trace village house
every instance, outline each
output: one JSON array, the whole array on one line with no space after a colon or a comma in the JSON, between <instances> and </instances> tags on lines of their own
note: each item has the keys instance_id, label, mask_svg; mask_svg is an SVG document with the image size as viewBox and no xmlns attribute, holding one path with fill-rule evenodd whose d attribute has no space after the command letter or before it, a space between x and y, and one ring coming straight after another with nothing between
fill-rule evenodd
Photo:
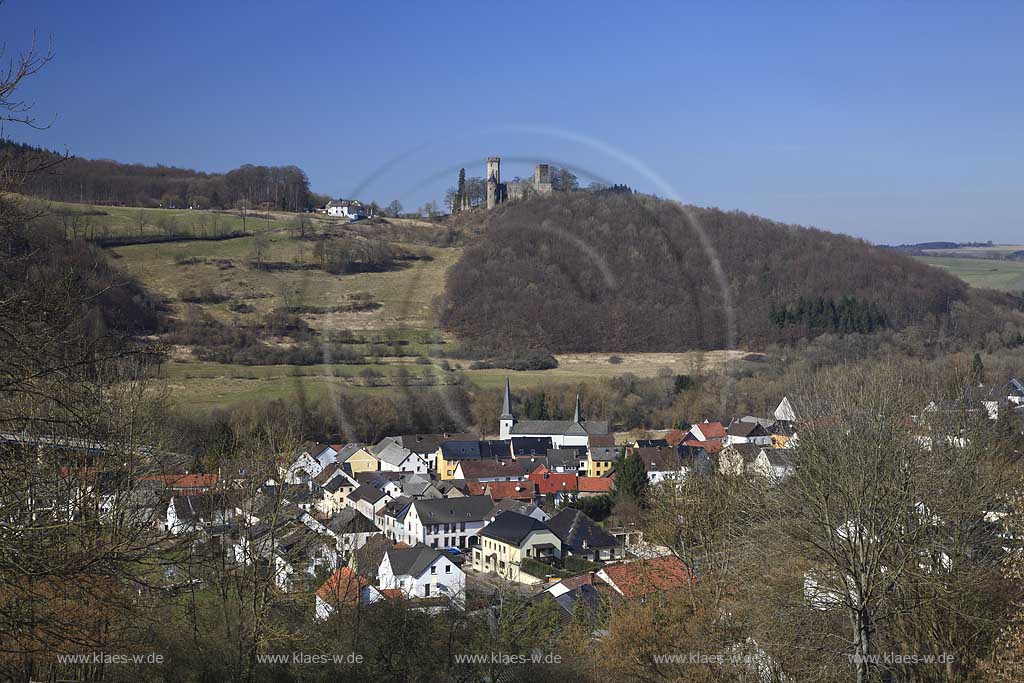
<instances>
[{"instance_id":1,"label":"village house","mask_svg":"<svg viewBox=\"0 0 1024 683\"><path fill-rule=\"evenodd\" d=\"M307 484L322 471L323 466L314 454L307 449L299 452L291 463L282 473L282 479L285 484Z\"/></svg>"},{"instance_id":2,"label":"village house","mask_svg":"<svg viewBox=\"0 0 1024 683\"><path fill-rule=\"evenodd\" d=\"M752 421L733 421L727 429L726 444L748 443L763 446L771 446L771 435L766 428L758 422Z\"/></svg>"},{"instance_id":3,"label":"village house","mask_svg":"<svg viewBox=\"0 0 1024 683\"><path fill-rule=\"evenodd\" d=\"M509 441L513 458L529 458L536 460L539 458L545 458L548 451L553 449L552 439L548 436L520 436L516 437L512 437Z\"/></svg>"},{"instance_id":4,"label":"village house","mask_svg":"<svg viewBox=\"0 0 1024 683\"><path fill-rule=\"evenodd\" d=\"M541 508L534 504L515 500L510 498L506 498L497 502L488 515L488 522L492 521L501 513L507 511L513 511L524 515L533 517L543 522L547 521L550 516Z\"/></svg>"},{"instance_id":5,"label":"village house","mask_svg":"<svg viewBox=\"0 0 1024 683\"><path fill-rule=\"evenodd\" d=\"M767 477L771 476L773 472L767 456L765 447L747 443L727 444L718 455L718 470L720 474L735 476L749 474Z\"/></svg>"},{"instance_id":6,"label":"village house","mask_svg":"<svg viewBox=\"0 0 1024 683\"><path fill-rule=\"evenodd\" d=\"M490 496L479 495L435 500L414 500L405 517L405 542L411 545L421 543L433 548L457 548L464 551L474 547L478 541L477 535L486 523L488 514L492 508L494 503Z\"/></svg>"},{"instance_id":7,"label":"village house","mask_svg":"<svg viewBox=\"0 0 1024 683\"><path fill-rule=\"evenodd\" d=\"M138 482L153 482L157 485L176 494L189 495L208 492L218 488L221 482L219 473L205 474L201 473L170 474L139 477Z\"/></svg>"},{"instance_id":8,"label":"village house","mask_svg":"<svg viewBox=\"0 0 1024 683\"><path fill-rule=\"evenodd\" d=\"M441 597L447 599L447 606L463 607L465 597L465 573L445 552L422 545L411 547L393 548L386 551L378 569L378 585L382 590L399 589L406 598L422 598Z\"/></svg>"},{"instance_id":9,"label":"village house","mask_svg":"<svg viewBox=\"0 0 1024 683\"><path fill-rule=\"evenodd\" d=\"M588 455L586 467L586 476L591 477L603 477L609 473L624 455L624 447L618 446L608 446L604 447L590 447L588 451Z\"/></svg>"},{"instance_id":10,"label":"village house","mask_svg":"<svg viewBox=\"0 0 1024 683\"><path fill-rule=\"evenodd\" d=\"M602 477L579 477L577 481L577 497L582 498L610 494L614 486L614 477L604 476Z\"/></svg>"},{"instance_id":11,"label":"village house","mask_svg":"<svg viewBox=\"0 0 1024 683\"><path fill-rule=\"evenodd\" d=\"M325 207L325 212L328 216L348 218L350 220L355 220L367 217L359 200L330 200Z\"/></svg>"},{"instance_id":12,"label":"village house","mask_svg":"<svg viewBox=\"0 0 1024 683\"><path fill-rule=\"evenodd\" d=\"M570 555L592 562L605 562L623 559L625 555L623 544L581 511L571 508L566 508L547 521L547 525L561 540L563 556Z\"/></svg>"},{"instance_id":13,"label":"village house","mask_svg":"<svg viewBox=\"0 0 1024 683\"><path fill-rule=\"evenodd\" d=\"M546 600L552 600L558 607L558 619L562 624L579 623L584 623L592 625L596 622L600 613L602 601L600 594L593 584L593 573L585 573L579 575L563 579L547 587L533 599L538 602Z\"/></svg>"},{"instance_id":14,"label":"village house","mask_svg":"<svg viewBox=\"0 0 1024 683\"><path fill-rule=\"evenodd\" d=\"M680 558L670 555L638 560L608 565L597 571L596 576L615 591L620 596L625 599L643 601L656 594L680 590L696 579L687 566Z\"/></svg>"},{"instance_id":15,"label":"village house","mask_svg":"<svg viewBox=\"0 0 1024 683\"><path fill-rule=\"evenodd\" d=\"M317 590L315 596L315 619L319 621L325 620L341 609L347 609L370 605L383 599L379 590L373 586L371 580L359 574L347 567L343 567L334 571L331 575Z\"/></svg>"},{"instance_id":16,"label":"village house","mask_svg":"<svg viewBox=\"0 0 1024 683\"><path fill-rule=\"evenodd\" d=\"M566 473L585 474L587 466L587 452L588 448L583 446L578 446L559 449L549 449L546 454L546 465L550 471L558 473Z\"/></svg>"},{"instance_id":17,"label":"village house","mask_svg":"<svg viewBox=\"0 0 1024 683\"><path fill-rule=\"evenodd\" d=\"M396 544L379 533L370 536L362 547L354 551L349 558L347 563L349 567L372 582L377 580L379 567L385 552Z\"/></svg>"},{"instance_id":18,"label":"village house","mask_svg":"<svg viewBox=\"0 0 1024 683\"><path fill-rule=\"evenodd\" d=\"M291 528L274 543L272 556L274 580L279 589L289 593L296 581L313 579L322 568L333 572L338 566L338 557L335 539L329 535L316 532L302 524L293 524Z\"/></svg>"},{"instance_id":19,"label":"village house","mask_svg":"<svg viewBox=\"0 0 1024 683\"><path fill-rule=\"evenodd\" d=\"M657 484L666 480L675 480L684 478L687 474L677 450L667 446L661 447L637 447L633 449L633 454L643 462L650 484Z\"/></svg>"},{"instance_id":20,"label":"village house","mask_svg":"<svg viewBox=\"0 0 1024 683\"><path fill-rule=\"evenodd\" d=\"M350 454L344 463L349 471L354 475L361 472L379 471L380 467L379 461L376 455L372 451L370 447L362 446Z\"/></svg>"},{"instance_id":21,"label":"village house","mask_svg":"<svg viewBox=\"0 0 1024 683\"><path fill-rule=\"evenodd\" d=\"M692 425L684 441L697 441L701 442L716 441L724 443L728 435L725 427L719 422L710 422L706 420L704 422Z\"/></svg>"},{"instance_id":22,"label":"village house","mask_svg":"<svg viewBox=\"0 0 1024 683\"><path fill-rule=\"evenodd\" d=\"M428 462L424 457L396 443L390 441L386 441L374 447L373 451L378 461L381 471L402 472L409 472L421 474L425 474L429 471Z\"/></svg>"},{"instance_id":23,"label":"village house","mask_svg":"<svg viewBox=\"0 0 1024 683\"><path fill-rule=\"evenodd\" d=\"M557 507L578 494L580 477L573 472L567 473L558 473L550 471L547 466L541 466L529 474L528 480L536 486L537 497L550 502L552 507Z\"/></svg>"},{"instance_id":24,"label":"village house","mask_svg":"<svg viewBox=\"0 0 1024 683\"><path fill-rule=\"evenodd\" d=\"M388 539L398 542L408 542L404 524L405 518L414 499L407 496L401 496L390 501L382 508L376 512L374 519L375 525Z\"/></svg>"},{"instance_id":25,"label":"village house","mask_svg":"<svg viewBox=\"0 0 1024 683\"><path fill-rule=\"evenodd\" d=\"M374 519L377 511L383 508L390 499L384 491L370 483L366 483L361 485L352 491L346 499L347 506L353 508L368 519Z\"/></svg>"},{"instance_id":26,"label":"village house","mask_svg":"<svg viewBox=\"0 0 1024 683\"><path fill-rule=\"evenodd\" d=\"M204 493L193 495L175 495L171 497L165 514L164 529L175 535L188 532L200 531L215 532L218 528L228 524L236 517L237 509L230 496L224 493Z\"/></svg>"},{"instance_id":27,"label":"village house","mask_svg":"<svg viewBox=\"0 0 1024 683\"><path fill-rule=\"evenodd\" d=\"M459 464L465 461L492 460L511 460L512 456L511 447L509 441L495 440L453 441L443 442L438 448L436 459L437 474L444 481L460 478L456 476L456 470Z\"/></svg>"},{"instance_id":28,"label":"village house","mask_svg":"<svg viewBox=\"0 0 1024 683\"><path fill-rule=\"evenodd\" d=\"M1013 377L1009 382L1007 388L1007 401L1015 405L1024 405L1024 383Z\"/></svg>"},{"instance_id":29,"label":"village house","mask_svg":"<svg viewBox=\"0 0 1024 683\"><path fill-rule=\"evenodd\" d=\"M442 433L440 434L412 434L386 438L421 456L427 462L429 470L435 472L439 471L436 463L437 453L441 443L448 441L478 441L482 438L480 434L474 433Z\"/></svg>"},{"instance_id":30,"label":"village house","mask_svg":"<svg viewBox=\"0 0 1024 683\"><path fill-rule=\"evenodd\" d=\"M480 482L502 482L525 481L529 473L541 465L538 460L531 458L516 458L518 459L478 460L463 460L455 467L453 479L459 479L472 480Z\"/></svg>"},{"instance_id":31,"label":"village house","mask_svg":"<svg viewBox=\"0 0 1024 683\"><path fill-rule=\"evenodd\" d=\"M331 516L346 507L346 499L357 486L355 480L345 474L342 469L337 467L325 478L322 473L314 480L320 490L320 497L315 504L316 509L326 516ZM325 468L324 472L329 471Z\"/></svg>"},{"instance_id":32,"label":"village house","mask_svg":"<svg viewBox=\"0 0 1024 683\"><path fill-rule=\"evenodd\" d=\"M474 482L469 485L471 495L486 495L496 502L504 500L512 500L525 503L533 503L538 497L536 484L529 481L515 481L513 482Z\"/></svg>"},{"instance_id":33,"label":"village house","mask_svg":"<svg viewBox=\"0 0 1024 683\"><path fill-rule=\"evenodd\" d=\"M794 469L790 455L787 449L770 448L747 443L745 444L731 444L724 447L718 457L718 465L719 473L736 476L741 474L754 475L771 478L781 479L793 473Z\"/></svg>"},{"instance_id":34,"label":"village house","mask_svg":"<svg viewBox=\"0 0 1024 683\"><path fill-rule=\"evenodd\" d=\"M561 541L555 533L539 520L516 512L507 511L500 514L480 532L480 544L472 550L472 566L475 571L495 574L509 581L531 584L543 581L544 577L537 577L521 569L525 557L542 562L553 562L561 557Z\"/></svg>"},{"instance_id":35,"label":"village house","mask_svg":"<svg viewBox=\"0 0 1024 683\"><path fill-rule=\"evenodd\" d=\"M380 532L376 525L353 508L346 507L339 510L324 523L324 531L335 539L339 559L344 562L348 560L352 553L364 546L370 536Z\"/></svg>"}]
</instances>

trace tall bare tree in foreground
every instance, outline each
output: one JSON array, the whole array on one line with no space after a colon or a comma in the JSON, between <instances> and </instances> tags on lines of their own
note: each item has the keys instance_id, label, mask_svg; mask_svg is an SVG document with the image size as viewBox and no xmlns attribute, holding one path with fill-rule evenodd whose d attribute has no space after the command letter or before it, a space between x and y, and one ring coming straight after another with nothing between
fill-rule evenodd
<instances>
[{"instance_id":1,"label":"tall bare tree in foreground","mask_svg":"<svg viewBox=\"0 0 1024 683\"><path fill-rule=\"evenodd\" d=\"M886 364L844 367L826 373L795 399L799 419L798 444L793 452L796 473L777 488L776 497L764 510L760 528L764 581L751 584L750 592L765 618L755 632L796 670L823 680L846 680L850 671L858 682L881 680L958 680L971 673L977 653L988 651L1005 608L1006 589L999 576L1000 543L985 515L1005 494L1007 479L999 455L991 449L993 429L987 417L963 399L964 382L933 382L918 368ZM933 657L933 661L906 661L915 655Z\"/></svg>"},{"instance_id":2,"label":"tall bare tree in foreground","mask_svg":"<svg viewBox=\"0 0 1024 683\"><path fill-rule=\"evenodd\" d=\"M139 643L139 609L148 598L137 590L146 584L154 539L149 533L153 508L141 504L133 483L159 465L152 451L140 447L153 417L143 376L152 355L112 334L98 302L119 284L104 271L88 267L90 248L78 242L74 247L31 222L35 217L15 194L29 174L46 171L46 162L35 165L23 158L0 160L0 353L0 556L0 676L25 680L51 675L52 655ZM0 123L38 127L29 105L17 97L19 86L45 66L51 56L33 45L0 73ZM101 678L103 668L94 666L78 672L78 678Z\"/></svg>"}]
</instances>

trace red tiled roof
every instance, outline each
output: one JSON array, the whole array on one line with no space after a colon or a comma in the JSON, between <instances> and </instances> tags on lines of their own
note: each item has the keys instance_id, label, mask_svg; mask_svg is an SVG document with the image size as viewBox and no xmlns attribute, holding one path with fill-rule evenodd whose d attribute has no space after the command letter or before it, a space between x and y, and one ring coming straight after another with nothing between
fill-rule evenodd
<instances>
[{"instance_id":1,"label":"red tiled roof","mask_svg":"<svg viewBox=\"0 0 1024 683\"><path fill-rule=\"evenodd\" d=\"M362 590L370 584L370 580L358 574L348 567L343 567L334 571L331 575L317 590L316 594L323 600L334 606L345 605L355 606L359 602Z\"/></svg>"},{"instance_id":2,"label":"red tiled roof","mask_svg":"<svg viewBox=\"0 0 1024 683\"><path fill-rule=\"evenodd\" d=\"M710 439L717 438L725 438L727 434L726 428L719 422L705 422L692 426L695 427L699 427L701 432L705 437Z\"/></svg>"},{"instance_id":3,"label":"red tiled roof","mask_svg":"<svg viewBox=\"0 0 1024 683\"><path fill-rule=\"evenodd\" d=\"M631 599L643 597L652 593L677 589L682 587L695 580L687 565L680 559L672 555L656 558L609 565L604 568L603 572L610 580L614 588L625 597Z\"/></svg>"},{"instance_id":4,"label":"red tiled roof","mask_svg":"<svg viewBox=\"0 0 1024 683\"><path fill-rule=\"evenodd\" d=\"M666 431L664 438L670 447L676 447L683 441L687 433L681 430L675 429Z\"/></svg>"},{"instance_id":5,"label":"red tiled roof","mask_svg":"<svg viewBox=\"0 0 1024 683\"><path fill-rule=\"evenodd\" d=\"M590 435L588 438L588 445L594 447L611 447L615 445L615 438L614 434L609 434L607 435Z\"/></svg>"},{"instance_id":6,"label":"red tiled roof","mask_svg":"<svg viewBox=\"0 0 1024 683\"><path fill-rule=\"evenodd\" d=\"M145 480L162 481L165 485L171 488L209 488L215 486L219 481L219 474L214 473L210 474L179 474L157 475L141 478Z\"/></svg>"},{"instance_id":7,"label":"red tiled roof","mask_svg":"<svg viewBox=\"0 0 1024 683\"><path fill-rule=\"evenodd\" d=\"M579 477L574 473L553 473L545 466L534 471L528 477L529 481L535 483L537 488L537 492L542 495L554 494L563 491L571 491L577 489Z\"/></svg>"},{"instance_id":8,"label":"red tiled roof","mask_svg":"<svg viewBox=\"0 0 1024 683\"><path fill-rule=\"evenodd\" d=\"M716 453L724 448L724 443L719 441L707 441L689 440L684 442L684 445L697 448L702 448L709 453Z\"/></svg>"},{"instance_id":9,"label":"red tiled roof","mask_svg":"<svg viewBox=\"0 0 1024 683\"><path fill-rule=\"evenodd\" d=\"M614 479L609 477L578 477L578 490L581 492L609 492L613 489Z\"/></svg>"},{"instance_id":10,"label":"red tiled roof","mask_svg":"<svg viewBox=\"0 0 1024 683\"><path fill-rule=\"evenodd\" d=\"M593 585L593 574L590 572L566 578L558 582L561 585L571 590L583 585Z\"/></svg>"},{"instance_id":11,"label":"red tiled roof","mask_svg":"<svg viewBox=\"0 0 1024 683\"><path fill-rule=\"evenodd\" d=\"M537 496L537 485L531 481L523 482L491 482L483 483L484 492L489 495L495 502L509 498L517 500L531 501Z\"/></svg>"},{"instance_id":12,"label":"red tiled roof","mask_svg":"<svg viewBox=\"0 0 1024 683\"><path fill-rule=\"evenodd\" d=\"M405 597L402 589L396 588L392 588L388 589L383 589L379 592L387 599L395 600L396 599L402 599Z\"/></svg>"}]
</instances>

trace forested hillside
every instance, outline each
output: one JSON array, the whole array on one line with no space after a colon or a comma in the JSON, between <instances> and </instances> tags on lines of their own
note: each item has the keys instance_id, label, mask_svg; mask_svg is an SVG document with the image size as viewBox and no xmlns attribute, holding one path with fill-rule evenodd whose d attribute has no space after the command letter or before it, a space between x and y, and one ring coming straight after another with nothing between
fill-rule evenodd
<instances>
[{"instance_id":1,"label":"forested hillside","mask_svg":"<svg viewBox=\"0 0 1024 683\"><path fill-rule=\"evenodd\" d=\"M978 339L1008 323L996 310L1010 299L973 292L960 280L894 252L846 236L779 223L745 213L681 206L649 197L573 193L505 205L488 215L486 232L449 272L440 314L443 325L469 342L494 351L528 347L559 351L661 351L725 347L729 341L728 310L733 312L736 345L751 347L826 333L873 332L919 326L938 334L953 333Z\"/></svg>"},{"instance_id":2,"label":"forested hillside","mask_svg":"<svg viewBox=\"0 0 1024 683\"><path fill-rule=\"evenodd\" d=\"M202 172L162 165L150 166L64 156L56 152L0 139L0 164L6 167L24 167L35 172L25 174L21 192L51 200L107 205L176 208L234 208L242 201L253 207L262 207L290 211L306 209L322 202L322 198L311 192L306 174L296 166L256 166L247 164L223 174Z\"/></svg>"}]
</instances>

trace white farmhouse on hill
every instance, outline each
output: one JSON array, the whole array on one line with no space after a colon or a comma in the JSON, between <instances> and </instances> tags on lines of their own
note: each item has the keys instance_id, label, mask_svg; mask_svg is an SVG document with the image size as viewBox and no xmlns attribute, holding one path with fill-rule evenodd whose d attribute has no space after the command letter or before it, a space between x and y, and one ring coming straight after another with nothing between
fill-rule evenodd
<instances>
[{"instance_id":1,"label":"white farmhouse on hill","mask_svg":"<svg viewBox=\"0 0 1024 683\"><path fill-rule=\"evenodd\" d=\"M350 218L348 219L352 220L365 217L365 214L359 201L355 200L330 200L325 207L326 212L329 216Z\"/></svg>"}]
</instances>

